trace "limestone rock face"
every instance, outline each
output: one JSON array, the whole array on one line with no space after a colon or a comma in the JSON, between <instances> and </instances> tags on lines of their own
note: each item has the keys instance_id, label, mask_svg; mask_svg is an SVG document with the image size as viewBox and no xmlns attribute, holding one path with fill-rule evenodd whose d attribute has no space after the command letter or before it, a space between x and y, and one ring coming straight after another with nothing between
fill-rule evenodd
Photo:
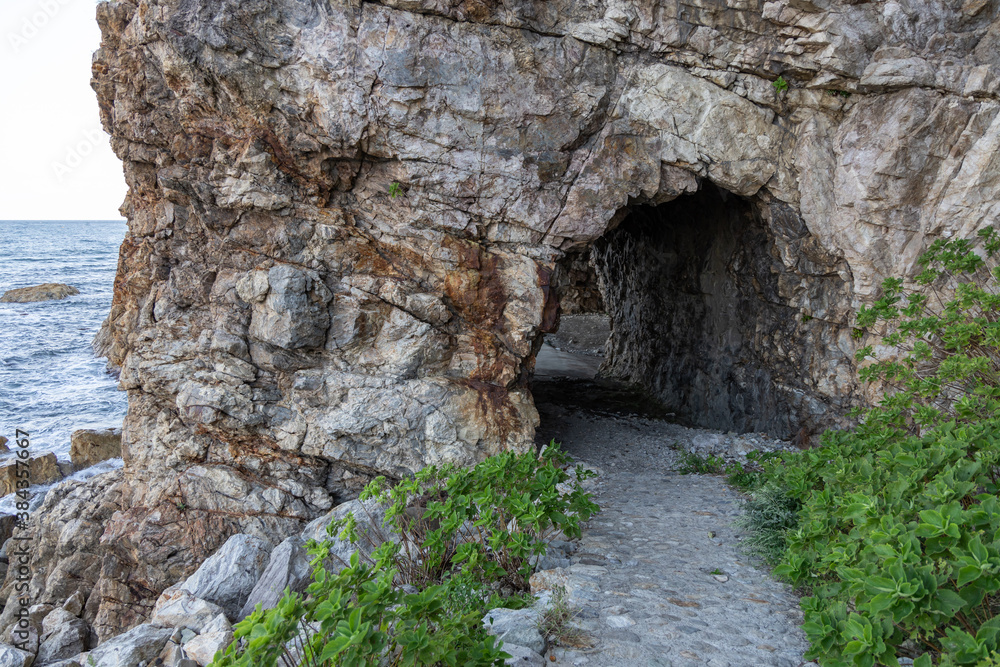
<instances>
[{"instance_id":1,"label":"limestone rock face","mask_svg":"<svg viewBox=\"0 0 1000 667\"><path fill-rule=\"evenodd\" d=\"M122 433L123 504L105 532L97 626L104 635L140 622L161 590L187 576L232 534L243 533L278 542L346 499L372 474L402 475L434 462L471 463L497 451L530 449L536 422L529 384L540 336L557 328L560 298L586 312L598 303L578 258L590 252L603 306L613 319L606 373L645 385L679 414L698 424L790 434L832 424L858 398L853 369L853 313L886 275L909 272L927 239L972 231L995 218L1000 204L999 6L994 2L811 0L594 0L445 1L119 0L97 5L104 40L92 63L102 120L125 167L129 232L122 246L113 306L96 345L119 370L130 404Z\"/></svg>"}]
</instances>

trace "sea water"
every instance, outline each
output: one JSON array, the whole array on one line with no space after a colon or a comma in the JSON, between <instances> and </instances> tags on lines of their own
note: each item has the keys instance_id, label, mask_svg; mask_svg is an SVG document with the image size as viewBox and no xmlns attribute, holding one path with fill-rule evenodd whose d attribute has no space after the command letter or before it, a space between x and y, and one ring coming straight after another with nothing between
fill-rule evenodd
<instances>
[{"instance_id":1,"label":"sea water","mask_svg":"<svg viewBox=\"0 0 1000 667\"><path fill-rule=\"evenodd\" d=\"M125 394L117 389L116 379L106 371L106 360L96 358L90 344L110 309L119 249L127 229L125 221L0 221L0 291L52 282L69 284L81 292L62 300L27 303L0 303L0 435L7 437L13 450L16 429L29 433L32 456L53 452L62 460L69 460L70 433L78 429L98 429L121 426L127 405Z\"/></svg>"}]
</instances>

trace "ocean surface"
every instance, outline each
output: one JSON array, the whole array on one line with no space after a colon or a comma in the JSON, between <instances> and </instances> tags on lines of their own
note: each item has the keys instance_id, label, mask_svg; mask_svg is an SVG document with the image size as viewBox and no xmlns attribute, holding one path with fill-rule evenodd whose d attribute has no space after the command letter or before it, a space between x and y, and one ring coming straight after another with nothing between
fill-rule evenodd
<instances>
[{"instance_id":1,"label":"ocean surface","mask_svg":"<svg viewBox=\"0 0 1000 667\"><path fill-rule=\"evenodd\" d=\"M29 432L33 456L53 451L62 461L69 458L70 434L76 429L120 427L127 407L125 393L118 391L116 379L105 371L105 360L96 358L90 345L110 308L119 248L127 229L123 221L0 221L0 291L52 282L64 283L80 289L80 294L62 300L20 304L0 303L0 435L7 437L13 449L16 428ZM5 509L0 501L0 514Z\"/></svg>"}]
</instances>

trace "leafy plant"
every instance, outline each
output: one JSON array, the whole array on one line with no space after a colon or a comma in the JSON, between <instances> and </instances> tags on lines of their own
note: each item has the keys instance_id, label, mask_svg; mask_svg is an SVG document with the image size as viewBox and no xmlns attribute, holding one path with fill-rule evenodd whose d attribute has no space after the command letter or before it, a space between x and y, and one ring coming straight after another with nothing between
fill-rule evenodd
<instances>
[{"instance_id":1,"label":"leafy plant","mask_svg":"<svg viewBox=\"0 0 1000 667\"><path fill-rule=\"evenodd\" d=\"M468 585L497 584L519 591L528 590L528 579L532 572L531 557L545 553L545 540L560 532L569 539L581 536L580 522L589 519L598 509L581 483L595 473L577 466L572 479L566 469L570 459L553 441L538 457L507 452L489 458L472 468L428 467L390 489L384 477L373 480L361 494L361 500L374 499L386 507L385 520L399 536L398 543L384 538L370 559L382 568L397 570L397 584L423 585L461 576ZM352 515L330 525L327 533L355 543L362 538ZM569 489L562 493L558 486L569 482Z\"/></svg>"},{"instance_id":2,"label":"leafy plant","mask_svg":"<svg viewBox=\"0 0 1000 667\"><path fill-rule=\"evenodd\" d=\"M395 572L364 563L354 554L348 567L335 574L328 573L322 563L325 555L321 545L313 544L310 549L314 565L313 579L304 596L287 591L275 608L265 611L258 607L250 616L236 625L233 644L215 656L213 667L338 667L378 665L502 665L507 657L481 626L481 614L475 611L456 614L443 603L448 585L434 585L416 593L406 593L394 585Z\"/></svg>"},{"instance_id":3,"label":"leafy plant","mask_svg":"<svg viewBox=\"0 0 1000 667\"><path fill-rule=\"evenodd\" d=\"M826 432L818 449L783 455L781 464L770 466L768 490L800 505L795 526L782 534L788 545L775 572L814 593L803 599L804 628L812 646L808 655L825 666L894 664L900 651L916 657L915 666L989 664L1000 643L1000 386L1000 298L995 287L1000 271L989 266L1000 246L996 233L988 227L974 240L937 240L919 260L923 268L912 289L896 278L885 281L881 299L858 314L858 325L880 336L882 344L861 349L858 358L870 363L860 377L886 389L879 406L862 414L862 422L852 430Z\"/></svg>"},{"instance_id":4,"label":"leafy plant","mask_svg":"<svg viewBox=\"0 0 1000 667\"><path fill-rule=\"evenodd\" d=\"M213 662L214 667L325 667L357 665L495 665L507 658L479 623L485 610L499 606L520 606L525 603L531 556L545 552L544 539L557 532L571 538L580 536L580 524L598 510L580 484L594 473L577 467L570 476L568 457L552 442L540 455L504 453L486 460L471 469L429 467L391 488L379 477L366 487L361 499L375 499L386 509L384 523L373 531L360 531L354 514L329 524L326 534L357 543L362 539L381 541L367 557L359 549L338 573L329 572L332 541L309 542L314 577L304 596L288 592L274 609L257 611L236 626L234 643Z\"/></svg>"},{"instance_id":5,"label":"leafy plant","mask_svg":"<svg viewBox=\"0 0 1000 667\"><path fill-rule=\"evenodd\" d=\"M858 361L872 362L860 371L861 381L881 383L891 391L878 408L867 413L862 430L882 433L886 437L917 432L952 421L968 424L995 415L1000 407L1000 297L995 289L1000 270L991 260L1000 248L1000 238L991 226L977 234L987 259L973 252L976 244L968 239L937 240L919 260L923 270L916 278L917 288L907 288L898 277L883 281L881 298L870 307L862 307L858 315L858 326L875 329L882 339L879 353L870 344L857 352ZM945 301L942 291L949 287L950 300Z\"/></svg>"},{"instance_id":6,"label":"leafy plant","mask_svg":"<svg viewBox=\"0 0 1000 667\"><path fill-rule=\"evenodd\" d=\"M751 492L761 486L766 478L764 464L768 461L780 458L780 452L762 452L754 450L747 453L746 458L746 463L735 461L726 464L724 471L727 477L727 483L745 492Z\"/></svg>"},{"instance_id":7,"label":"leafy plant","mask_svg":"<svg viewBox=\"0 0 1000 667\"><path fill-rule=\"evenodd\" d=\"M723 459L714 455L704 457L693 452L683 452L677 470L681 475L692 474L719 474L723 472L725 463Z\"/></svg>"},{"instance_id":8,"label":"leafy plant","mask_svg":"<svg viewBox=\"0 0 1000 667\"><path fill-rule=\"evenodd\" d=\"M390 184L388 192L390 197L394 199L402 193L402 188L398 182L394 182Z\"/></svg>"},{"instance_id":9,"label":"leafy plant","mask_svg":"<svg viewBox=\"0 0 1000 667\"><path fill-rule=\"evenodd\" d=\"M789 88L789 83L782 77L784 76L779 76L772 84L777 94L779 94L785 91Z\"/></svg>"}]
</instances>

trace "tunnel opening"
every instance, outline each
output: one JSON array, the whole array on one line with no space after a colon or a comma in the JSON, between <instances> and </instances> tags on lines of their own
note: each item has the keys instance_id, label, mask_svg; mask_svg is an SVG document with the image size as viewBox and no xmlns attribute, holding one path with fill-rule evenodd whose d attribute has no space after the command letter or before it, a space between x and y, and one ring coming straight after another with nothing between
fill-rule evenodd
<instances>
[{"instance_id":1,"label":"tunnel opening","mask_svg":"<svg viewBox=\"0 0 1000 667\"><path fill-rule=\"evenodd\" d=\"M801 401L789 398L804 395L795 340L801 335L802 314L779 295L781 271L771 231L756 202L704 182L698 191L658 205L635 205L616 216L621 221L586 248L565 255L556 274L561 310L559 331L546 337L537 358L533 389L542 417L540 438L550 437L545 427L547 404L571 402L583 407L617 410L674 420L685 425L742 433L761 432L784 439L800 430Z\"/></svg>"}]
</instances>

